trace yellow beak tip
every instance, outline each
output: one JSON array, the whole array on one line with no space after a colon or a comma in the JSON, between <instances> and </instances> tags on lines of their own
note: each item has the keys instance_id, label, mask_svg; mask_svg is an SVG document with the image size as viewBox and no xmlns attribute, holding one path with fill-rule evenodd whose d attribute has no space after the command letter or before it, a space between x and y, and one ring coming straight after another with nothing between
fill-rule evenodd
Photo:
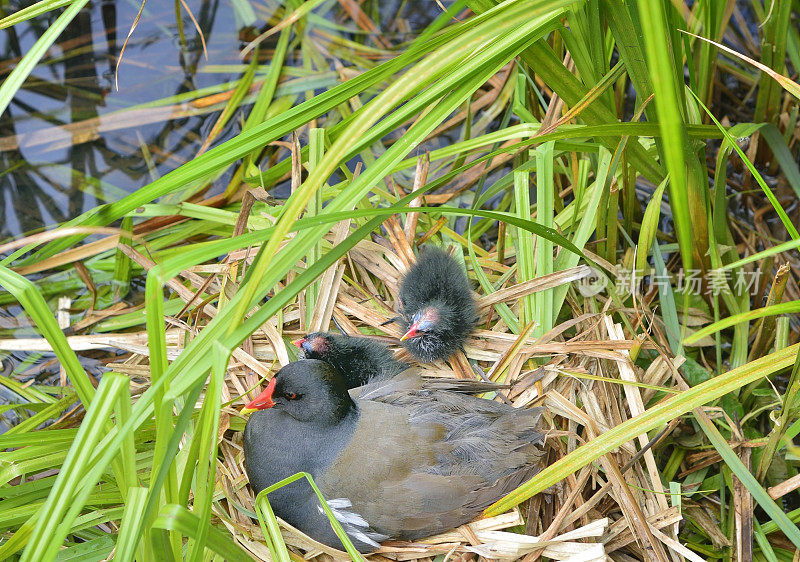
<instances>
[{"instance_id":1,"label":"yellow beak tip","mask_svg":"<svg viewBox=\"0 0 800 562\"><path fill-rule=\"evenodd\" d=\"M241 409L239 413L242 415L245 415L250 414L257 411L257 410L258 409L245 407Z\"/></svg>"},{"instance_id":2,"label":"yellow beak tip","mask_svg":"<svg viewBox=\"0 0 800 562\"><path fill-rule=\"evenodd\" d=\"M404 336L400 337L400 339L401 340L398 340L402 342L407 340L408 338L408 336L407 335L403 335Z\"/></svg>"}]
</instances>

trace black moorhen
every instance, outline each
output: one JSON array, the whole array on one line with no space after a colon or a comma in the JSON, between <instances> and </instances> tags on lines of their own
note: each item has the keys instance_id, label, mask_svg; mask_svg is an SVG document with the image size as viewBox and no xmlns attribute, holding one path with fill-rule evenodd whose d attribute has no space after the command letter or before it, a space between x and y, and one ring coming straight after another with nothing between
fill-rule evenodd
<instances>
[{"instance_id":1,"label":"black moorhen","mask_svg":"<svg viewBox=\"0 0 800 562\"><path fill-rule=\"evenodd\" d=\"M423 388L421 379L411 369L391 379L348 391L339 373L324 361L306 360L287 364L272 378L265 391L242 411L257 409L248 420L244 435L245 464L251 486L257 492L301 470L310 473L353 543L362 552L371 552L385 539L413 540L454 528L476 517L486 507L538 472L543 436L537 429L539 410L519 410L503 404L466 395ZM314 539L335 548L343 549L308 482L301 480L270 493L269 500L276 514Z\"/></svg>"},{"instance_id":2,"label":"black moorhen","mask_svg":"<svg viewBox=\"0 0 800 562\"><path fill-rule=\"evenodd\" d=\"M313 332L293 342L302 350L304 358L322 360L337 369L342 376L348 389L358 387L371 382L390 379L406 369L408 365L395 359L389 348L376 341L361 337L354 337L323 332Z\"/></svg>"},{"instance_id":3,"label":"black moorhen","mask_svg":"<svg viewBox=\"0 0 800 562\"><path fill-rule=\"evenodd\" d=\"M323 361L334 367L341 375L348 389L356 388L366 384L391 379L409 368L408 364L397 360L387 346L365 337L356 337L323 332L314 332L292 342L300 348L304 359L315 359ZM423 375L424 390L446 390L457 392L474 394L500 390L509 386L487 381Z\"/></svg>"},{"instance_id":4,"label":"black moorhen","mask_svg":"<svg viewBox=\"0 0 800 562\"><path fill-rule=\"evenodd\" d=\"M458 262L440 248L427 246L401 282L399 293L402 317L407 321L406 333L400 338L404 346L418 359L428 362L446 358L463 348L466 338L477 320L477 310L468 279Z\"/></svg>"}]
</instances>

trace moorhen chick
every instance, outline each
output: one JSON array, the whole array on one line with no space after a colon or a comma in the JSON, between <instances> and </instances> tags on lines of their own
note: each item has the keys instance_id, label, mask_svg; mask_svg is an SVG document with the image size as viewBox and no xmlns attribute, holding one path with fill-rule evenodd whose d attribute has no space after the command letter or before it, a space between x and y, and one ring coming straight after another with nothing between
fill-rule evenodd
<instances>
[{"instance_id":1,"label":"moorhen chick","mask_svg":"<svg viewBox=\"0 0 800 562\"><path fill-rule=\"evenodd\" d=\"M400 312L406 323L406 331L400 340L410 353L422 361L429 362L446 358L463 348L466 338L477 321L477 309L466 274L457 261L440 248L427 246L402 280L399 288Z\"/></svg>"},{"instance_id":2,"label":"moorhen chick","mask_svg":"<svg viewBox=\"0 0 800 562\"><path fill-rule=\"evenodd\" d=\"M302 350L305 359L316 359L324 361L337 369L342 376L348 389L358 387L368 383L392 378L408 368L408 365L395 359L389 348L376 341L362 337L354 337L323 332L313 332L293 342Z\"/></svg>"},{"instance_id":3,"label":"moorhen chick","mask_svg":"<svg viewBox=\"0 0 800 562\"><path fill-rule=\"evenodd\" d=\"M313 332L293 342L301 351L304 359L315 359L323 361L335 368L343 378L347 388L351 389L375 382L389 380L409 368L409 365L396 359L388 347L374 340L363 337L356 337L325 332ZM487 381L422 375L425 390L447 390L455 392L474 394L500 390L509 386Z\"/></svg>"},{"instance_id":4,"label":"moorhen chick","mask_svg":"<svg viewBox=\"0 0 800 562\"><path fill-rule=\"evenodd\" d=\"M256 410L248 420L244 434L245 466L251 486L257 492L301 470L310 473L338 519L358 550L371 553L385 539L415 540L459 526L480 514L483 509L538 472L543 436L537 429L539 410L519 410L503 404L466 395L436 390L424 390L421 379L411 369L391 379L348 391L341 376L331 365L318 360L305 360L287 364L272 378L265 391L244 409ZM301 480L270 493L269 498L275 514L321 543L343 549L308 482Z\"/></svg>"}]
</instances>

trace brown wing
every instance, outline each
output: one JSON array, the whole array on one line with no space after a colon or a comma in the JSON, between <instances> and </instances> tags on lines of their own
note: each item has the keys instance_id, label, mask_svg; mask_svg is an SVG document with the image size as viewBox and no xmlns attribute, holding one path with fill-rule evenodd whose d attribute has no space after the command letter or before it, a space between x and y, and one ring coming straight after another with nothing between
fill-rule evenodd
<instances>
[{"instance_id":1,"label":"brown wing","mask_svg":"<svg viewBox=\"0 0 800 562\"><path fill-rule=\"evenodd\" d=\"M481 475L487 482L493 482L530 464L536 464L541 456L539 445L543 442L543 435L537 430L542 408L522 410L500 403L457 392L452 392L429 388L428 383L417 369L409 369L383 384L364 386L360 397L400 407L408 412L409 422L413 427L424 427L430 424L442 425L445 430L444 440L449 446L450 454L440 459L437 472L444 475L467 474Z\"/></svg>"},{"instance_id":2,"label":"brown wing","mask_svg":"<svg viewBox=\"0 0 800 562\"><path fill-rule=\"evenodd\" d=\"M352 504L352 511L364 518L371 528L378 532L395 538L414 539L444 531L473 519L481 510L538 471L539 448L534 445L542 436L534 431L533 442L524 442L530 423L534 424L539 416L473 397L465 401L437 391L432 396L420 389L421 379L412 373L399 376L362 394L375 400L359 400L360 420L352 440L319 482L327 498L347 498ZM489 446L480 443L487 439L496 440ZM511 424L512 419L523 423Z\"/></svg>"}]
</instances>

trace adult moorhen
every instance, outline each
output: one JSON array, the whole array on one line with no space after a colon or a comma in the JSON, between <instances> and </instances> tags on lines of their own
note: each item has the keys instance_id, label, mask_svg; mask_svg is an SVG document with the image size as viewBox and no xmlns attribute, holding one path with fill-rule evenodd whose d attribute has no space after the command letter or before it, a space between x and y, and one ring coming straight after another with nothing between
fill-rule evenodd
<instances>
[{"instance_id":1,"label":"adult moorhen","mask_svg":"<svg viewBox=\"0 0 800 562\"><path fill-rule=\"evenodd\" d=\"M399 293L402 317L407 321L406 333L400 338L404 346L418 359L428 362L446 358L462 348L477 319L477 310L468 279L462 267L442 249L429 246L424 249L416 263L411 268L401 282Z\"/></svg>"},{"instance_id":2,"label":"adult moorhen","mask_svg":"<svg viewBox=\"0 0 800 562\"><path fill-rule=\"evenodd\" d=\"M352 389L371 383L388 380L408 369L409 365L396 359L388 347L370 338L348 336L325 332L313 332L293 342L301 351L304 359L315 359L323 361L335 368L343 378L347 388ZM500 390L509 386L487 381L423 375L424 389L429 390L446 390L457 392L474 394Z\"/></svg>"},{"instance_id":3,"label":"adult moorhen","mask_svg":"<svg viewBox=\"0 0 800 562\"><path fill-rule=\"evenodd\" d=\"M251 486L257 492L301 470L310 473L353 543L362 552L371 552L385 539L415 540L467 523L493 502L538 472L543 436L537 429L539 410L520 410L492 401L445 391L424 391L421 380L411 369L391 379L348 391L339 373L324 361L306 360L287 364L272 378L265 391L244 409L257 409L248 420L244 435L245 464ZM302 479L270 493L269 500L276 514L314 539L335 548L343 549L309 484Z\"/></svg>"}]
</instances>

